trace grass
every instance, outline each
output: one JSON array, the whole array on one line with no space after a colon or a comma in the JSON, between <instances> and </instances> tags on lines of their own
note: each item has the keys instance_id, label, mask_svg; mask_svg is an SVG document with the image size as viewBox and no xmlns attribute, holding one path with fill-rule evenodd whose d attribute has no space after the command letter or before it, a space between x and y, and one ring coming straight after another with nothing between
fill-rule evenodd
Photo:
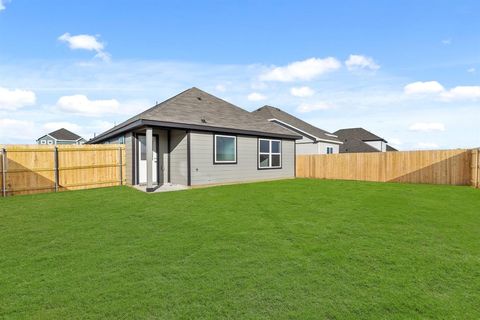
<instances>
[{"instance_id":1,"label":"grass","mask_svg":"<svg viewBox=\"0 0 480 320\"><path fill-rule=\"evenodd\" d=\"M159 194L146 194L124 187L6 198L0 201L0 318L65 319L70 318L208 318L391 319L433 318L480 319L480 191L467 187L389 184L298 179L294 180L227 186Z\"/></svg>"}]
</instances>

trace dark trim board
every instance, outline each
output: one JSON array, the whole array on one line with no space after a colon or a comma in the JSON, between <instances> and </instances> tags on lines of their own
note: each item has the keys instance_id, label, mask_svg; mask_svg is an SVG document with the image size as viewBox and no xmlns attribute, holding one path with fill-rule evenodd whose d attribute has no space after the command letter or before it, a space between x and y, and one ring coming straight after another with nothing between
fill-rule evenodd
<instances>
[{"instance_id":1,"label":"dark trim board","mask_svg":"<svg viewBox=\"0 0 480 320\"><path fill-rule=\"evenodd\" d=\"M170 155L171 151L171 130L167 130L167 161L168 161L167 165L168 169L167 167L168 172L167 173L167 177L168 183L171 183L171 174L170 170L171 166L171 159Z\"/></svg>"},{"instance_id":2,"label":"dark trim board","mask_svg":"<svg viewBox=\"0 0 480 320\"><path fill-rule=\"evenodd\" d=\"M191 139L190 130L187 130L187 172L187 186L191 186Z\"/></svg>"},{"instance_id":3,"label":"dark trim board","mask_svg":"<svg viewBox=\"0 0 480 320\"><path fill-rule=\"evenodd\" d=\"M194 124L178 123L161 121L147 120L141 119L124 126L99 136L87 142L87 144L91 144L98 143L116 135L145 126L192 130L211 132L218 132L238 134L253 136L267 136L271 138L280 138L296 140L302 138L302 136L271 133L267 133L253 130L235 129L210 126L206 126Z\"/></svg>"}]
</instances>

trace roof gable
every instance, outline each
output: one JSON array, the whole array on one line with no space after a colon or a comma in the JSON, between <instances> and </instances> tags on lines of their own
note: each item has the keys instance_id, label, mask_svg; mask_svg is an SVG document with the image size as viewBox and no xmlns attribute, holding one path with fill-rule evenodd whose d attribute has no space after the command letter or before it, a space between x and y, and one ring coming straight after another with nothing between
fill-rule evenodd
<instances>
[{"instance_id":1,"label":"roof gable","mask_svg":"<svg viewBox=\"0 0 480 320\"><path fill-rule=\"evenodd\" d=\"M252 112L252 113L261 117L267 120L273 120L271 119L279 120L280 123L283 123L296 129L316 139L322 140L326 140L338 143L342 142L334 135L324 130L314 126L284 111L278 108L270 106L264 106Z\"/></svg>"},{"instance_id":2,"label":"roof gable","mask_svg":"<svg viewBox=\"0 0 480 320\"><path fill-rule=\"evenodd\" d=\"M381 137L378 136L363 128L347 128L338 130L337 131L333 133L337 135L343 140L345 138L352 139L354 138L363 141L382 141L387 142L386 140Z\"/></svg>"},{"instance_id":3,"label":"roof gable","mask_svg":"<svg viewBox=\"0 0 480 320\"><path fill-rule=\"evenodd\" d=\"M64 128L62 128L47 134L50 136L55 139L60 140L64 140L75 141L82 138L76 134Z\"/></svg>"},{"instance_id":4,"label":"roof gable","mask_svg":"<svg viewBox=\"0 0 480 320\"><path fill-rule=\"evenodd\" d=\"M164 125L169 123L176 124L192 125L206 129L222 128L226 129L256 132L257 133L280 135L287 137L294 138L298 136L290 131L269 122L264 119L230 103L203 91L197 88L193 87L129 119L95 138L94 142L102 141L102 138L115 131L122 132L122 129L139 120L152 121L156 121L160 122Z\"/></svg>"}]
</instances>

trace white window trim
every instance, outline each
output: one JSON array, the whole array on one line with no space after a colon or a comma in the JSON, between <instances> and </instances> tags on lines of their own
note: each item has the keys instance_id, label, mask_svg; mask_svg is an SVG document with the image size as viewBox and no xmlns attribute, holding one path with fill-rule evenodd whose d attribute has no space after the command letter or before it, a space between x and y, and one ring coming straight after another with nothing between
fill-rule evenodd
<instances>
[{"instance_id":1,"label":"white window trim","mask_svg":"<svg viewBox=\"0 0 480 320\"><path fill-rule=\"evenodd\" d=\"M258 168L261 169L278 169L282 168L282 141L277 139L271 139L259 138L258 141ZM268 141L269 143L269 152L261 152L261 148L260 145L261 141ZM268 155L269 157L269 166L261 166L261 160L260 162L261 155ZM279 155L280 157L280 161L279 166L272 166L272 155ZM279 142L279 152L277 153L272 152L272 142Z\"/></svg>"},{"instance_id":2,"label":"white window trim","mask_svg":"<svg viewBox=\"0 0 480 320\"><path fill-rule=\"evenodd\" d=\"M214 164L236 164L237 162L237 137L233 135L225 135L215 134L214 137ZM217 137L221 137L234 138L234 160L217 160Z\"/></svg>"}]
</instances>

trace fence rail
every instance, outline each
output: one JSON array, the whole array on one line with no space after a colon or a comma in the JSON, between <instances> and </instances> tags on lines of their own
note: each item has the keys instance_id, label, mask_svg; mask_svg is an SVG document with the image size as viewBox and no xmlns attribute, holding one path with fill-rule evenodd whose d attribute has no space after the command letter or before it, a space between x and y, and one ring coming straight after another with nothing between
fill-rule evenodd
<instances>
[{"instance_id":1,"label":"fence rail","mask_svg":"<svg viewBox=\"0 0 480 320\"><path fill-rule=\"evenodd\" d=\"M456 150L444 150L422 151L363 153L356 153L325 155L298 155L296 161L296 171L297 177L301 177L325 179L335 179L392 182L462 185L472 185L479 187L479 150L458 149ZM476 167L471 164L476 163Z\"/></svg>"},{"instance_id":2,"label":"fence rail","mask_svg":"<svg viewBox=\"0 0 480 320\"><path fill-rule=\"evenodd\" d=\"M125 145L69 145L49 146L27 145L10 145L0 146L1 151L0 162L1 177L0 186L3 196L73 190L122 185L125 183Z\"/></svg>"}]
</instances>

